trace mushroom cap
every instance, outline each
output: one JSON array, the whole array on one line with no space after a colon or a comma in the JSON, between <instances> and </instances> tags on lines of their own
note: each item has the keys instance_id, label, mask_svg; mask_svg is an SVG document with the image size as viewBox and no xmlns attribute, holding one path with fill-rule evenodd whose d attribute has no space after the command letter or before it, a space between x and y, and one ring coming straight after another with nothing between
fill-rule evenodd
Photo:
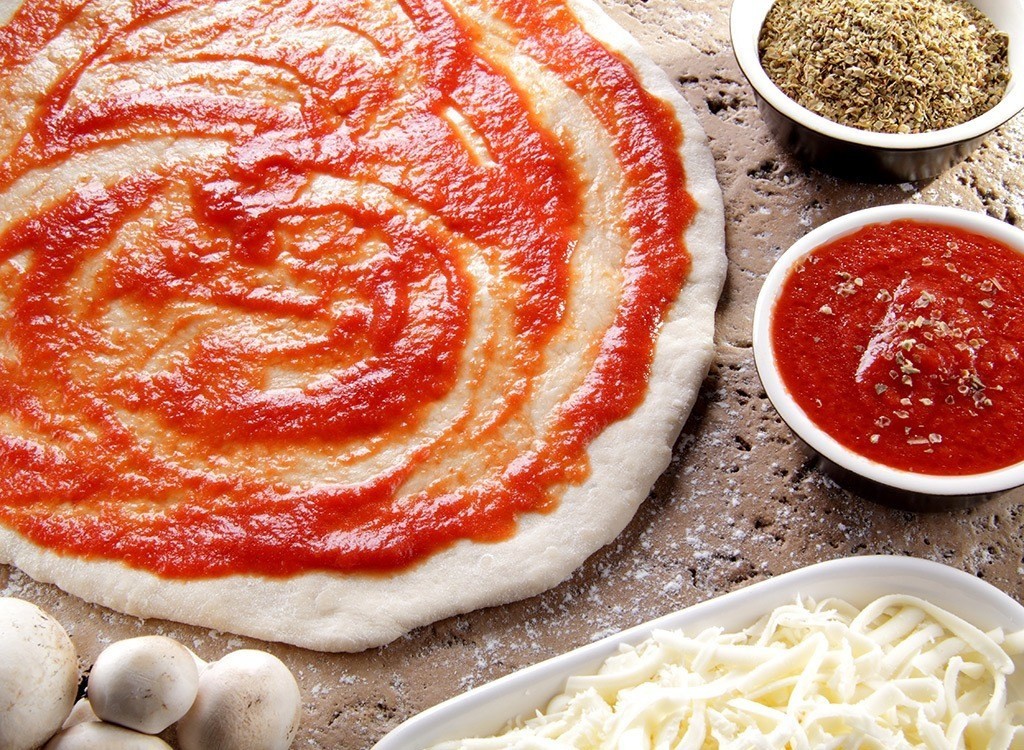
<instances>
[{"instance_id":1,"label":"mushroom cap","mask_svg":"<svg viewBox=\"0 0 1024 750\"><path fill-rule=\"evenodd\" d=\"M158 737L133 731L129 729L100 721L86 721L63 730L48 742L42 750L171 750L170 746Z\"/></svg>"},{"instance_id":2,"label":"mushroom cap","mask_svg":"<svg viewBox=\"0 0 1024 750\"><path fill-rule=\"evenodd\" d=\"M144 636L118 641L105 648L96 659L89 676L88 695L93 711L101 720L149 734L159 733L183 716L195 700L199 678L196 660L188 649L173 639L162 636Z\"/></svg>"},{"instance_id":3,"label":"mushroom cap","mask_svg":"<svg viewBox=\"0 0 1024 750\"><path fill-rule=\"evenodd\" d=\"M88 699L86 698L80 698L74 705L62 725L61 729L67 729L76 724L93 721L101 721L95 714Z\"/></svg>"},{"instance_id":4,"label":"mushroom cap","mask_svg":"<svg viewBox=\"0 0 1024 750\"><path fill-rule=\"evenodd\" d=\"M291 744L297 731L301 712L301 695L297 684L289 669L278 659L269 653L257 650L244 649L227 654L221 659L208 665L201 675L198 694L192 707L176 726L178 742L182 750L286 750Z\"/></svg>"},{"instance_id":5,"label":"mushroom cap","mask_svg":"<svg viewBox=\"0 0 1024 750\"><path fill-rule=\"evenodd\" d=\"M32 603L19 599L6 597L0 599L0 748L7 750L31 750L40 746L59 729L74 704L79 680L79 666L76 650L66 631L54 618Z\"/></svg>"}]
</instances>

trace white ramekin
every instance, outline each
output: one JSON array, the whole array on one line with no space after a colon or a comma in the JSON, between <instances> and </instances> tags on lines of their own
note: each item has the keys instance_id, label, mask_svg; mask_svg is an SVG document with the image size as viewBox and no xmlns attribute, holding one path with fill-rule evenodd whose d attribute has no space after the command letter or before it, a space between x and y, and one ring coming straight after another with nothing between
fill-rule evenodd
<instances>
[{"instance_id":1,"label":"white ramekin","mask_svg":"<svg viewBox=\"0 0 1024 750\"><path fill-rule=\"evenodd\" d=\"M1024 254L1024 232L989 216L960 209L916 204L897 204L866 209L842 216L815 229L796 242L781 256L765 279L755 306L752 337L754 357L758 373L769 399L785 423L808 445L826 459L844 475L867 480L871 489L889 496L878 498L916 509L939 509L973 502L1024 484L1024 462L987 472L967 475L933 475L900 470L867 458L844 446L819 427L796 403L782 381L777 364L786 354L775 350L770 334L775 304L785 280L796 263L818 247L870 225L906 219L955 227L990 238Z\"/></svg>"},{"instance_id":2,"label":"white ramekin","mask_svg":"<svg viewBox=\"0 0 1024 750\"><path fill-rule=\"evenodd\" d=\"M739 66L753 88L761 114L777 138L809 164L830 172L849 177L881 182L915 181L931 177L957 162L978 145L985 136L1024 109L1024 0L971 0L1009 39L1009 63L1011 77L1004 97L995 107L969 121L953 127L917 134L878 133L838 124L799 105L772 82L760 63L758 41L764 20L774 0L733 0L730 18L731 42Z\"/></svg>"}]
</instances>

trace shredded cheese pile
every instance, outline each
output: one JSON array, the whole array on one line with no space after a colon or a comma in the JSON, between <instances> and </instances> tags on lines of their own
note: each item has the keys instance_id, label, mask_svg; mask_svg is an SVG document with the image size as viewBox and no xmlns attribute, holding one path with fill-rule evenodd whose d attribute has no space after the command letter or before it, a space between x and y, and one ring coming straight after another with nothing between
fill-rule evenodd
<instances>
[{"instance_id":1,"label":"shredded cheese pile","mask_svg":"<svg viewBox=\"0 0 1024 750\"><path fill-rule=\"evenodd\" d=\"M1009 701L1007 677L1015 670L1012 657L1024 651L1024 630L1008 635L999 630L986 633L942 608L909 595L882 596L861 611L841 600L801 601L777 608L748 629L734 634L712 627L692 637L677 631L656 631L651 638L608 659L596 675L570 677L564 693L553 699L545 711L515 724L500 736L445 743L434 750L557 750L671 750L694 749L953 748L995 750L1024 747L1024 703Z\"/></svg>"}]
</instances>

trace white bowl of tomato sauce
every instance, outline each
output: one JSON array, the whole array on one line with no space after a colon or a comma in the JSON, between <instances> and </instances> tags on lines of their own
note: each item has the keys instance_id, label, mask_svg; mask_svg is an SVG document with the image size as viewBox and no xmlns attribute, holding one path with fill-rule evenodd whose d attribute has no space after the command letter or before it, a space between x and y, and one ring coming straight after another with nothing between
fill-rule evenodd
<instances>
[{"instance_id":1,"label":"white bowl of tomato sauce","mask_svg":"<svg viewBox=\"0 0 1024 750\"><path fill-rule=\"evenodd\" d=\"M755 363L767 395L781 417L799 437L848 479L858 479L882 500L917 509L948 508L976 501L1024 484L1024 231L985 215L954 208L907 204L871 208L842 216L808 233L784 253L766 278L755 306L753 336Z\"/></svg>"}]
</instances>

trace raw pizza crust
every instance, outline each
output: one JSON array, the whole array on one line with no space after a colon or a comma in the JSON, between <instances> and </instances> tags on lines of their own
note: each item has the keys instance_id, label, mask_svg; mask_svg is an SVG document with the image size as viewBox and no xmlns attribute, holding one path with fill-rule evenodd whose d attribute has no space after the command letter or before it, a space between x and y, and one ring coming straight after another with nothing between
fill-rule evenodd
<instances>
[{"instance_id":1,"label":"raw pizza crust","mask_svg":"<svg viewBox=\"0 0 1024 750\"><path fill-rule=\"evenodd\" d=\"M523 515L513 539L491 544L463 541L401 573L388 575L343 575L315 572L282 579L243 575L187 582L165 579L115 562L87 561L59 555L35 545L0 526L0 562L13 564L38 581L53 583L70 593L135 616L162 618L327 651L356 651L388 642L414 628L455 614L533 596L560 583L590 555L620 534L669 462L673 445L694 403L713 356L715 310L726 272L722 198L704 131L687 104L638 44L591 0L570 0L569 4L592 36L631 60L646 89L672 105L685 132L682 153L689 191L700 208L686 233L686 245L693 258L689 279L665 320L657 342L647 397L632 414L607 428L589 447L591 471L583 485L569 486L553 513Z\"/></svg>"}]
</instances>

